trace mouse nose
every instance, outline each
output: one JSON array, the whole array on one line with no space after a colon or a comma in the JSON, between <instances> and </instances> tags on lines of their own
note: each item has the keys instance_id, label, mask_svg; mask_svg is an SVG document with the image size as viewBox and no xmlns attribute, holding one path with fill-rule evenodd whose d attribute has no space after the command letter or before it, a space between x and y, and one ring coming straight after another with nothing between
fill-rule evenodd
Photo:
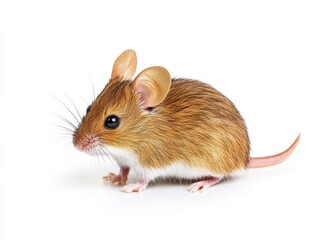
<instances>
[{"instance_id":1,"label":"mouse nose","mask_svg":"<svg viewBox=\"0 0 319 240\"><path fill-rule=\"evenodd\" d=\"M93 148L97 146L99 143L99 138L97 135L91 134L90 135L78 136L74 136L73 141L74 147L80 151L88 152L89 151Z\"/></svg>"}]
</instances>

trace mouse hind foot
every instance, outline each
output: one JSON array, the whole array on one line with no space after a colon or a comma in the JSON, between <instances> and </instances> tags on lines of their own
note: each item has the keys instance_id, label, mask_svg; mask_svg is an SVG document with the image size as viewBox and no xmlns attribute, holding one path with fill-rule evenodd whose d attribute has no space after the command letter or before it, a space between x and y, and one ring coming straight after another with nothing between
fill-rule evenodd
<instances>
[{"instance_id":1,"label":"mouse hind foot","mask_svg":"<svg viewBox=\"0 0 319 240\"><path fill-rule=\"evenodd\" d=\"M209 188L210 187L220 182L223 178L221 176L220 178L214 177L209 177L208 179L199 181L194 183L189 186L188 191L192 193L198 192L202 192Z\"/></svg>"}]
</instances>

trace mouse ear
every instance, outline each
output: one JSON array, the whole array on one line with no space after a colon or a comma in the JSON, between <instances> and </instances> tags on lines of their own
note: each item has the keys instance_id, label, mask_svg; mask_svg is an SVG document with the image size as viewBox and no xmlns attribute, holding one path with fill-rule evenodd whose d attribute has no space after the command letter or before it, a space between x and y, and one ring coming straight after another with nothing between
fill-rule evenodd
<instances>
[{"instance_id":1,"label":"mouse ear","mask_svg":"<svg viewBox=\"0 0 319 240\"><path fill-rule=\"evenodd\" d=\"M154 67L147 68L140 73L134 80L133 84L135 91L139 93L140 98L145 108L153 107L161 103L165 98L170 88L171 84L171 78L169 73L164 67L156 66Z\"/></svg>"},{"instance_id":2,"label":"mouse ear","mask_svg":"<svg viewBox=\"0 0 319 240\"><path fill-rule=\"evenodd\" d=\"M113 67L111 78L112 80L116 79L120 81L121 80L125 80L132 79L135 73L137 65L137 59L136 54L134 50L129 49L129 50L124 51L115 61Z\"/></svg>"}]
</instances>

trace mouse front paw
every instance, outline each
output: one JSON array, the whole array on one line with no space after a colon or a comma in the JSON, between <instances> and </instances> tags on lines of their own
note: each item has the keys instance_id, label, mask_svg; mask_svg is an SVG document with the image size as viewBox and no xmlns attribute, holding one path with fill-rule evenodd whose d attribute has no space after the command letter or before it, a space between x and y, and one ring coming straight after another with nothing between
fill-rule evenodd
<instances>
[{"instance_id":1,"label":"mouse front paw","mask_svg":"<svg viewBox=\"0 0 319 240\"><path fill-rule=\"evenodd\" d=\"M120 167L120 173L118 174L110 173L106 176L103 177L103 179L109 182L113 185L124 185L126 182L128 178L128 176L130 169L127 167Z\"/></svg>"},{"instance_id":2,"label":"mouse front paw","mask_svg":"<svg viewBox=\"0 0 319 240\"><path fill-rule=\"evenodd\" d=\"M103 177L103 179L107 181L113 185L123 185L125 184L127 180L127 176L119 174L117 175L113 173L109 173L108 175Z\"/></svg>"}]
</instances>

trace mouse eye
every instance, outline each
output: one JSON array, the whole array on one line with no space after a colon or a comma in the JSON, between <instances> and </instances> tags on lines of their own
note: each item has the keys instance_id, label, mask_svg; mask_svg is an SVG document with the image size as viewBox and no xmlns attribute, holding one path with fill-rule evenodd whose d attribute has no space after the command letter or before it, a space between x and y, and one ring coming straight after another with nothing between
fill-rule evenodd
<instances>
[{"instance_id":1,"label":"mouse eye","mask_svg":"<svg viewBox=\"0 0 319 240\"><path fill-rule=\"evenodd\" d=\"M119 123L119 119L118 117L114 115L111 115L107 117L104 123L104 127L107 128L114 129L118 127Z\"/></svg>"},{"instance_id":2,"label":"mouse eye","mask_svg":"<svg viewBox=\"0 0 319 240\"><path fill-rule=\"evenodd\" d=\"M89 105L86 110L86 114L87 113L90 111L91 107L91 105Z\"/></svg>"}]
</instances>

